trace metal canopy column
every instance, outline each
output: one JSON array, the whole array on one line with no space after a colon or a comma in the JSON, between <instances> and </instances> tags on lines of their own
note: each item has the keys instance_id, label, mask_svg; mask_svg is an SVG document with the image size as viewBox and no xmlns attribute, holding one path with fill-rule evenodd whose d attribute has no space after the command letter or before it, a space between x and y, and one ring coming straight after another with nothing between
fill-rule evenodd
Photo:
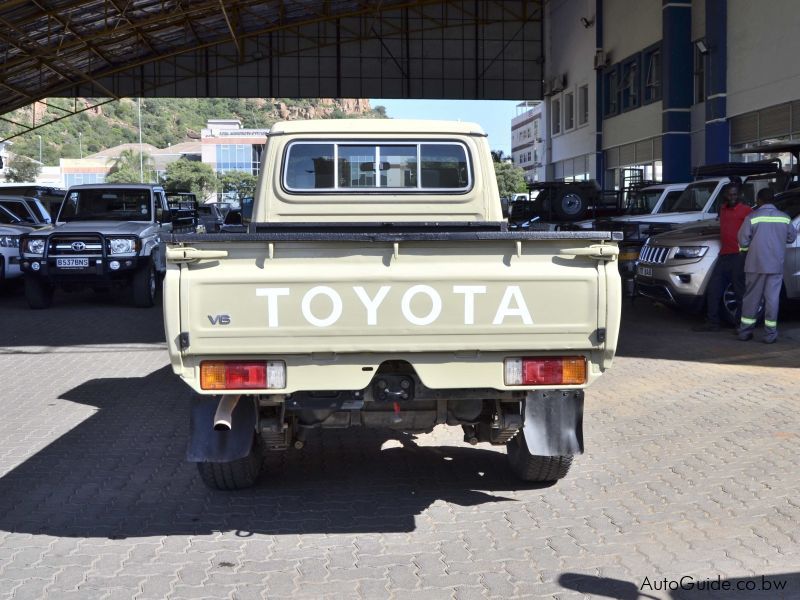
<instances>
[{"instance_id":1,"label":"metal canopy column","mask_svg":"<svg viewBox=\"0 0 800 600\"><path fill-rule=\"evenodd\" d=\"M706 0L705 10L707 57L707 96L705 104L705 163L710 164L720 163L729 161L729 123L727 116L726 96L727 88L727 0Z\"/></svg>"},{"instance_id":2,"label":"metal canopy column","mask_svg":"<svg viewBox=\"0 0 800 600\"><path fill-rule=\"evenodd\" d=\"M667 0L662 0L662 55L663 59L662 74L663 95L662 142L663 180L675 182L689 181L690 177L691 163L691 112L693 81L691 34L691 1L678 2Z\"/></svg>"}]
</instances>

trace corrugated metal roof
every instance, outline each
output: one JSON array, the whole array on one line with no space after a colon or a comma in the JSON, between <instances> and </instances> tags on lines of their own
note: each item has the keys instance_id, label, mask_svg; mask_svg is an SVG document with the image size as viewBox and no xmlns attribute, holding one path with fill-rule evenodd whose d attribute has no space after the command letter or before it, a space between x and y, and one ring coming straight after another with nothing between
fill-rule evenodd
<instances>
[{"instance_id":1,"label":"corrugated metal roof","mask_svg":"<svg viewBox=\"0 0 800 600\"><path fill-rule=\"evenodd\" d=\"M310 21L330 20L410 5L433 4L425 0L414 2L385 0L381 2L327 1L181 0L6 0L0 4L0 85L5 90L0 95L0 115L48 96L71 95L68 90L78 84L98 86L98 79L184 53L234 41L241 50L241 41L248 37ZM103 95L113 97L114 93L107 89Z\"/></svg>"}]
</instances>

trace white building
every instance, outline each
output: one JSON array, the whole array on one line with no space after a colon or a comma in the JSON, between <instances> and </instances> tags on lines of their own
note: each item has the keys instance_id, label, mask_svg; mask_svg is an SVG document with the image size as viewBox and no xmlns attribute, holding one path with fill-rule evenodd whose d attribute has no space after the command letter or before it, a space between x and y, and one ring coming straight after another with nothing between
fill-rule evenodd
<instances>
[{"instance_id":1,"label":"white building","mask_svg":"<svg viewBox=\"0 0 800 600\"><path fill-rule=\"evenodd\" d=\"M544 119L544 103L540 101L526 101L517 105L517 114L511 124L511 147L513 163L524 170L526 180L532 182L545 180L544 153L546 146L545 140L547 128Z\"/></svg>"},{"instance_id":2,"label":"white building","mask_svg":"<svg viewBox=\"0 0 800 600\"><path fill-rule=\"evenodd\" d=\"M545 160L548 179L562 180L595 178L606 188L618 187L637 176L647 180L688 181L695 166L741 159L731 151L759 143L800 138L800 63L787 59L800 51L800 13L794 0L755 2L748 0L697 0L677 2L650 0L553 0L545 4L545 102L549 139Z\"/></svg>"},{"instance_id":3,"label":"white building","mask_svg":"<svg viewBox=\"0 0 800 600\"><path fill-rule=\"evenodd\" d=\"M268 129L243 129L240 119L216 119L207 121L207 127L201 131L201 161L210 164L218 174L233 170L244 171L258 176L260 168L260 158L267 140Z\"/></svg>"}]
</instances>

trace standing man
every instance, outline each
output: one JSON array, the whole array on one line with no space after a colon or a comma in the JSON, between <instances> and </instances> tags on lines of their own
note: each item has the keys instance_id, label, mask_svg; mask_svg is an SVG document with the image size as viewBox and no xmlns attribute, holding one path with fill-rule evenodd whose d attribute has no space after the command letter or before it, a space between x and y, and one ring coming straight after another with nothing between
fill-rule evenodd
<instances>
[{"instance_id":1,"label":"standing man","mask_svg":"<svg viewBox=\"0 0 800 600\"><path fill-rule=\"evenodd\" d=\"M746 217L752 212L750 207L740 201L739 187L732 182L727 184L721 193L724 200L719 210L720 232L720 253L708 284L707 301L707 317L705 323L693 328L694 331L708 332L720 330L720 308L724 292L728 284L732 283L738 306L741 307L745 289L744 256L740 253L737 238L737 234Z\"/></svg>"},{"instance_id":2,"label":"standing man","mask_svg":"<svg viewBox=\"0 0 800 600\"><path fill-rule=\"evenodd\" d=\"M738 234L738 240L741 248L746 254L745 270L746 274L746 288L738 336L742 342L752 339L756 323L758 307L763 297L765 307L764 322L765 335L763 339L764 343L774 343L777 339L777 321L780 293L783 276L783 267L786 245L795 241L797 233L788 215L778 210L773 203L774 194L769 188L762 188L757 195L757 208L744 222Z\"/></svg>"}]
</instances>

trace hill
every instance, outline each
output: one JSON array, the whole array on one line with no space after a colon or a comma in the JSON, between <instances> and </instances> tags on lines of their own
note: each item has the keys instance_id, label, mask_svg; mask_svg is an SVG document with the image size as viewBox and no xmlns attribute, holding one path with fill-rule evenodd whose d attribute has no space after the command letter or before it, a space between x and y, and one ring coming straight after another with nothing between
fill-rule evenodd
<instances>
[{"instance_id":1,"label":"hill","mask_svg":"<svg viewBox=\"0 0 800 600\"><path fill-rule=\"evenodd\" d=\"M142 99L142 141L160 148L199 138L201 130L209 118L239 118L245 128L265 128L280 120L304 118L339 118L386 117L383 107L372 108L366 99L299 99L277 98L241 99L214 98L210 99L165 99ZM137 102L129 98L101 105L13 139L13 153L39 159L39 134L42 139L42 160L47 165L58 164L58 158L79 158L81 153L86 156L123 143L138 142ZM37 123L64 114L57 107L72 108L74 100L54 97L2 116L17 122L30 123L35 113ZM4 137L17 129L7 121L0 121L0 136ZM78 105L89 106L87 99L77 99Z\"/></svg>"}]
</instances>

